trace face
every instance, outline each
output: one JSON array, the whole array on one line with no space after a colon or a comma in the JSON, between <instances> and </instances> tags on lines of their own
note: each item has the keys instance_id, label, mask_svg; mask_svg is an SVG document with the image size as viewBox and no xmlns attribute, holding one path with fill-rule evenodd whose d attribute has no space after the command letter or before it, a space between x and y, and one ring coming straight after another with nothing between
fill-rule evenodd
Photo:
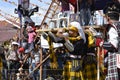
<instances>
[{"instance_id":1,"label":"face","mask_svg":"<svg viewBox=\"0 0 120 80\"><path fill-rule=\"evenodd\" d=\"M60 37L63 37L63 30L62 29L58 30L58 31L56 35Z\"/></svg>"},{"instance_id":2,"label":"face","mask_svg":"<svg viewBox=\"0 0 120 80\"><path fill-rule=\"evenodd\" d=\"M13 50L17 50L18 49L18 45L12 45Z\"/></svg>"},{"instance_id":3,"label":"face","mask_svg":"<svg viewBox=\"0 0 120 80\"><path fill-rule=\"evenodd\" d=\"M69 36L72 37L76 37L77 35L77 33L75 31L69 30Z\"/></svg>"}]
</instances>

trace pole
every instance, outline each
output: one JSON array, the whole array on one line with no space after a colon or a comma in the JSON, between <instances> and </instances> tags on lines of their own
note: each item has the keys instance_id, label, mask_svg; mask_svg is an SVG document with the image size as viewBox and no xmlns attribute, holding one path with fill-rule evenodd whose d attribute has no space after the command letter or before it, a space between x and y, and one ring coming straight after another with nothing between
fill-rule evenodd
<instances>
[{"instance_id":1,"label":"pole","mask_svg":"<svg viewBox=\"0 0 120 80\"><path fill-rule=\"evenodd\" d=\"M102 72L104 69L104 48L102 48L102 55L101 53L102 61L101 66L102 68Z\"/></svg>"},{"instance_id":2,"label":"pole","mask_svg":"<svg viewBox=\"0 0 120 80\"><path fill-rule=\"evenodd\" d=\"M24 64L27 60L27 58L30 56L27 54L26 53L25 58L23 61L23 63L22 63L20 68L22 68Z\"/></svg>"},{"instance_id":3,"label":"pole","mask_svg":"<svg viewBox=\"0 0 120 80\"><path fill-rule=\"evenodd\" d=\"M20 22L20 26L19 39L20 44L21 46L21 42L22 30L22 14L19 8L18 9L18 15ZM18 0L18 6L21 5L22 5L22 0Z\"/></svg>"},{"instance_id":4,"label":"pole","mask_svg":"<svg viewBox=\"0 0 120 80\"><path fill-rule=\"evenodd\" d=\"M77 1L77 13L79 13L79 5L78 0Z\"/></svg>"},{"instance_id":5,"label":"pole","mask_svg":"<svg viewBox=\"0 0 120 80\"><path fill-rule=\"evenodd\" d=\"M21 10L23 11L28 9L29 7L29 0L18 0L18 8L21 4L22 9L19 9L18 10L18 14L20 22L20 35L19 33L20 45L21 45L22 32L22 18L23 14L22 14Z\"/></svg>"},{"instance_id":6,"label":"pole","mask_svg":"<svg viewBox=\"0 0 120 80\"><path fill-rule=\"evenodd\" d=\"M50 57L50 53L45 59L43 59L41 63L36 66L33 70L26 78L28 77L36 70L40 67L41 67L41 65Z\"/></svg>"},{"instance_id":7,"label":"pole","mask_svg":"<svg viewBox=\"0 0 120 80\"><path fill-rule=\"evenodd\" d=\"M100 60L100 47L97 47L97 80L100 80L100 62L99 64Z\"/></svg>"},{"instance_id":8,"label":"pole","mask_svg":"<svg viewBox=\"0 0 120 80\"><path fill-rule=\"evenodd\" d=\"M40 64L42 64L42 48L40 50ZM40 80L42 80L42 65L40 67Z\"/></svg>"},{"instance_id":9,"label":"pole","mask_svg":"<svg viewBox=\"0 0 120 80\"><path fill-rule=\"evenodd\" d=\"M21 41L22 35L22 16L19 17L20 21L20 33L19 37L20 41L20 45L21 45Z\"/></svg>"}]
</instances>

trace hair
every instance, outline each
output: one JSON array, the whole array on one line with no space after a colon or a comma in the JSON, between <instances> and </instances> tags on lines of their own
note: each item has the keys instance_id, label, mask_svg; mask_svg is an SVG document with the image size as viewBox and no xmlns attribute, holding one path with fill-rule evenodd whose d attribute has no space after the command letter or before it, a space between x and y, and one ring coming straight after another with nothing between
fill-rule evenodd
<instances>
[{"instance_id":1,"label":"hair","mask_svg":"<svg viewBox=\"0 0 120 80\"><path fill-rule=\"evenodd\" d=\"M107 13L107 15L110 19L119 21L119 13L113 12L109 13Z\"/></svg>"},{"instance_id":2,"label":"hair","mask_svg":"<svg viewBox=\"0 0 120 80\"><path fill-rule=\"evenodd\" d=\"M46 21L45 23L44 21L43 25L47 25Z\"/></svg>"}]
</instances>

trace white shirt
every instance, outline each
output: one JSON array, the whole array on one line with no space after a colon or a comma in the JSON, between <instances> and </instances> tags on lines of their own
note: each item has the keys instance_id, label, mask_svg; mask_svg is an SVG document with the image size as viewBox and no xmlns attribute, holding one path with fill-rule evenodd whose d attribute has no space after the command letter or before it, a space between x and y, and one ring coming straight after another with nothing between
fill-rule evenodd
<instances>
[{"instance_id":1,"label":"white shirt","mask_svg":"<svg viewBox=\"0 0 120 80\"><path fill-rule=\"evenodd\" d=\"M14 51L10 51L10 53L8 57L8 60L13 60L17 61L17 53Z\"/></svg>"},{"instance_id":2,"label":"white shirt","mask_svg":"<svg viewBox=\"0 0 120 80\"><path fill-rule=\"evenodd\" d=\"M43 38L45 37L41 36L41 47L47 49L49 49L49 45L47 40ZM62 47L64 45L61 43L53 43L54 48Z\"/></svg>"},{"instance_id":3,"label":"white shirt","mask_svg":"<svg viewBox=\"0 0 120 80\"><path fill-rule=\"evenodd\" d=\"M109 37L109 42L116 48L118 48L118 35L117 30L113 27L111 27L108 33Z\"/></svg>"}]
</instances>

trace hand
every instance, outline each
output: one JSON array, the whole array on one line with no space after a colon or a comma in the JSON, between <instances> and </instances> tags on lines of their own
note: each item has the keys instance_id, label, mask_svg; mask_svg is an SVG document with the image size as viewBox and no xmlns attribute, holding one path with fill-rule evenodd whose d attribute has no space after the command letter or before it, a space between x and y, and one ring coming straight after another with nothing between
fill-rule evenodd
<instances>
[{"instance_id":1,"label":"hand","mask_svg":"<svg viewBox=\"0 0 120 80\"><path fill-rule=\"evenodd\" d=\"M102 40L99 45L101 47L102 47L104 42Z\"/></svg>"},{"instance_id":2,"label":"hand","mask_svg":"<svg viewBox=\"0 0 120 80\"><path fill-rule=\"evenodd\" d=\"M64 33L63 34L64 37L68 37L70 35L66 32Z\"/></svg>"},{"instance_id":3,"label":"hand","mask_svg":"<svg viewBox=\"0 0 120 80\"><path fill-rule=\"evenodd\" d=\"M37 61L36 66L40 64L38 63Z\"/></svg>"},{"instance_id":4,"label":"hand","mask_svg":"<svg viewBox=\"0 0 120 80\"><path fill-rule=\"evenodd\" d=\"M20 60L19 62L22 64L23 64L23 61Z\"/></svg>"},{"instance_id":5,"label":"hand","mask_svg":"<svg viewBox=\"0 0 120 80\"><path fill-rule=\"evenodd\" d=\"M82 38L79 36L78 35L77 40L80 40Z\"/></svg>"}]
</instances>

